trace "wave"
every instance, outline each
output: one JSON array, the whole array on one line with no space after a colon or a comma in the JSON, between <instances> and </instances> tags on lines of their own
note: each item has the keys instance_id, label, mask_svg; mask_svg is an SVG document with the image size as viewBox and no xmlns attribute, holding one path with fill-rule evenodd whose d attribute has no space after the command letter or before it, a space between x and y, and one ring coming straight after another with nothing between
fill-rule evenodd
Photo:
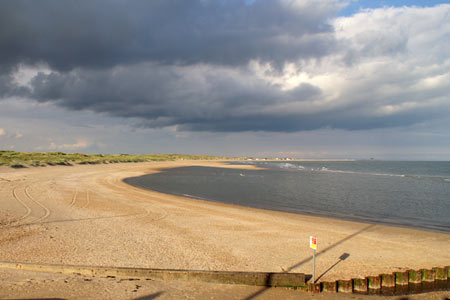
<instances>
[{"instance_id":1,"label":"wave","mask_svg":"<svg viewBox=\"0 0 450 300\"><path fill-rule=\"evenodd\" d=\"M291 171L300 171L323 172L341 174L372 176L392 177L407 178L421 180L429 180L438 181L446 183L450 183L450 177L446 176L432 175L424 175L395 173L379 172L372 172L369 170L365 171L351 170L343 170L337 169L332 166L310 166L300 165L295 163L285 162L261 161L256 162L244 162L244 164L250 164L263 165L268 166L274 168L278 168Z\"/></svg>"},{"instance_id":2,"label":"wave","mask_svg":"<svg viewBox=\"0 0 450 300\"><path fill-rule=\"evenodd\" d=\"M332 173L354 174L363 175L381 176L398 177L406 177L407 175L402 174L398 174L380 173L365 172L353 171L335 170L333 170L326 168L323 167L315 170L322 171L324 171Z\"/></svg>"},{"instance_id":3,"label":"wave","mask_svg":"<svg viewBox=\"0 0 450 300\"><path fill-rule=\"evenodd\" d=\"M281 167L279 168L289 169L302 170L307 169L304 166L292 164L293 163L281 163L283 164L277 164L277 166Z\"/></svg>"},{"instance_id":4,"label":"wave","mask_svg":"<svg viewBox=\"0 0 450 300\"><path fill-rule=\"evenodd\" d=\"M182 196L188 198L196 199L199 200L212 201L212 200L205 198L201 197L188 194L182 193L184 194L180 194L174 193L176 195Z\"/></svg>"},{"instance_id":5,"label":"wave","mask_svg":"<svg viewBox=\"0 0 450 300\"><path fill-rule=\"evenodd\" d=\"M363 175L370 176L398 177L402 178L421 179L436 180L444 182L450 182L450 178L443 176L423 175L401 174L388 173L376 172L369 172L359 171L343 170L331 169L325 166L318 167L314 168L310 167L309 168L302 165L298 165L290 163L275 163L274 166L284 169L305 171L322 172L341 174Z\"/></svg>"},{"instance_id":6,"label":"wave","mask_svg":"<svg viewBox=\"0 0 450 300\"><path fill-rule=\"evenodd\" d=\"M367 172L340 170L333 170L324 167L316 169L312 169L313 171L317 171L333 173L348 174L365 175L374 176L395 177L408 178L422 180L435 180L445 182L450 182L450 178L446 177L439 176L425 175L415 175L397 174L383 173Z\"/></svg>"},{"instance_id":7,"label":"wave","mask_svg":"<svg viewBox=\"0 0 450 300\"><path fill-rule=\"evenodd\" d=\"M283 169L301 170L310 171L316 171L333 173L350 174L368 175L379 176L405 177L408 175L400 174L379 173L369 172L352 171L346 170L341 170L329 169L328 167L324 166L319 167L315 168L306 168L305 166L292 164L293 163L277 163L276 166Z\"/></svg>"}]
</instances>

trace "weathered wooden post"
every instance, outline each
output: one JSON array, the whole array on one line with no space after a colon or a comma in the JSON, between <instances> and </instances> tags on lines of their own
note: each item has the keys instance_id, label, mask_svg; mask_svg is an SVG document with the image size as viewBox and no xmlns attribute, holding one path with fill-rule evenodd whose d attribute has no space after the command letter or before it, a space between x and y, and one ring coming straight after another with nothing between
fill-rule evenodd
<instances>
[{"instance_id":1,"label":"weathered wooden post","mask_svg":"<svg viewBox=\"0 0 450 300\"><path fill-rule=\"evenodd\" d=\"M337 283L337 288L339 293L352 293L353 291L353 280L349 279L351 280L338 280Z\"/></svg>"},{"instance_id":2,"label":"weathered wooden post","mask_svg":"<svg viewBox=\"0 0 450 300\"><path fill-rule=\"evenodd\" d=\"M391 296L395 294L395 278L394 274L382 274L381 277L381 291L383 295L387 295Z\"/></svg>"},{"instance_id":3,"label":"weathered wooden post","mask_svg":"<svg viewBox=\"0 0 450 300\"><path fill-rule=\"evenodd\" d=\"M432 269L435 275L435 284L434 288L435 290L438 289L440 290L445 289L447 288L448 272L445 268L436 267Z\"/></svg>"},{"instance_id":4,"label":"weathered wooden post","mask_svg":"<svg viewBox=\"0 0 450 300\"><path fill-rule=\"evenodd\" d=\"M353 279L353 292L359 294L368 294L368 283L366 278L356 278L358 279Z\"/></svg>"},{"instance_id":5,"label":"weathered wooden post","mask_svg":"<svg viewBox=\"0 0 450 300\"><path fill-rule=\"evenodd\" d=\"M450 290L450 266L448 266L444 268L447 270L447 288L449 288Z\"/></svg>"},{"instance_id":6,"label":"weathered wooden post","mask_svg":"<svg viewBox=\"0 0 450 300\"><path fill-rule=\"evenodd\" d=\"M316 293L320 293L321 291L321 284L319 283L315 283L309 282L307 285L307 291L309 292Z\"/></svg>"},{"instance_id":7,"label":"weathered wooden post","mask_svg":"<svg viewBox=\"0 0 450 300\"><path fill-rule=\"evenodd\" d=\"M333 292L333 293L337 292L337 285L336 281L332 282L323 282L321 283L322 287L322 291L325 292Z\"/></svg>"},{"instance_id":8,"label":"weathered wooden post","mask_svg":"<svg viewBox=\"0 0 450 300\"><path fill-rule=\"evenodd\" d=\"M409 288L409 272L407 271L403 272L395 272L395 294L398 295L404 295L408 294Z\"/></svg>"},{"instance_id":9,"label":"weathered wooden post","mask_svg":"<svg viewBox=\"0 0 450 300\"><path fill-rule=\"evenodd\" d=\"M367 277L368 285L368 293L371 294L381 294L381 277L379 276L369 276Z\"/></svg>"},{"instance_id":10,"label":"weathered wooden post","mask_svg":"<svg viewBox=\"0 0 450 300\"><path fill-rule=\"evenodd\" d=\"M409 270L409 278L408 282L409 290L410 293L420 293L422 290L422 274L421 270Z\"/></svg>"},{"instance_id":11,"label":"weathered wooden post","mask_svg":"<svg viewBox=\"0 0 450 300\"><path fill-rule=\"evenodd\" d=\"M422 275L422 291L432 291L434 288L434 284L435 278L433 270L425 269L421 269Z\"/></svg>"}]
</instances>

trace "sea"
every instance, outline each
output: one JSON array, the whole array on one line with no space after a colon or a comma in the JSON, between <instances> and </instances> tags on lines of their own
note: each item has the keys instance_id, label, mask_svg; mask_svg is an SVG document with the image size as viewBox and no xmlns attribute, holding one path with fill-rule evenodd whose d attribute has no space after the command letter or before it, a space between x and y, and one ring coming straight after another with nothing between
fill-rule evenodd
<instances>
[{"instance_id":1,"label":"sea","mask_svg":"<svg viewBox=\"0 0 450 300\"><path fill-rule=\"evenodd\" d=\"M356 221L428 230L450 234L450 162L424 161L386 161L368 160L366 161L248 161L230 162L237 165L254 165L264 169L258 170L217 168L192 166L164 170L160 173L125 179L127 183L142 188L175 195L211 201L271 210Z\"/></svg>"}]
</instances>

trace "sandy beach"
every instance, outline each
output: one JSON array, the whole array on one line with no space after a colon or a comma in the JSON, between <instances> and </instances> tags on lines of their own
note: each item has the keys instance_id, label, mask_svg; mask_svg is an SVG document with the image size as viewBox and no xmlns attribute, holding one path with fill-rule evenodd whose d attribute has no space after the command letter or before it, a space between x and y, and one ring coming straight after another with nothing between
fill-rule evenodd
<instances>
[{"instance_id":1,"label":"sandy beach","mask_svg":"<svg viewBox=\"0 0 450 300\"><path fill-rule=\"evenodd\" d=\"M356 278L409 269L416 269L450 265L450 235L431 232L255 209L179 197L135 188L123 182L124 178L148 174L166 168L195 165L234 168L249 168L253 166L230 166L219 162L192 161L62 166L15 169L0 166L0 261L14 262L183 269L288 272L312 273L312 251L309 247L309 235L318 237L317 273L321 281ZM196 292L206 297L209 291L217 295L235 295L237 300L258 291L257 287L239 287L194 283L175 283L160 282L154 289L154 293L164 290L158 297L167 299ZM25 295L30 277L45 276L32 273L0 270L0 278L10 278L0 281L0 297ZM81 286L95 283L97 279L87 282L72 276L47 274L48 278L37 280L43 284L72 284ZM143 290L134 292L133 283L122 283L130 285L128 294L113 293L120 298L137 298ZM105 295L116 291L110 285L117 281L98 283ZM441 292L434 297L441 299L449 293ZM272 294L273 290L261 295L262 299ZM344 260L338 259L345 253L349 256ZM291 293L285 289L279 289L279 293ZM9 295L13 286L17 292Z\"/></svg>"}]
</instances>

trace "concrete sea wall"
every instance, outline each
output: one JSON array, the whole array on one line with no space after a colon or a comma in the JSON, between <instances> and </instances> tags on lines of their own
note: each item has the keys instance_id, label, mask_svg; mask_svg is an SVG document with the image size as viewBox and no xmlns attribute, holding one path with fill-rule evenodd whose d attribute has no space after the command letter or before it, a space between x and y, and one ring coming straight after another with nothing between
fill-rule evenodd
<instances>
[{"instance_id":1,"label":"concrete sea wall","mask_svg":"<svg viewBox=\"0 0 450 300\"><path fill-rule=\"evenodd\" d=\"M9 262L0 262L0 268L72 274L78 274L87 276L133 278L139 278L163 280L174 280L195 281L228 284L240 284L273 287L292 287L300 290L318 293L350 293L367 295L376 294L389 296L394 295L403 295L442 290L450 290L450 266L444 267L435 267L431 269L410 270L388 274L381 274L377 276L371 276L346 280L339 280L330 282L306 283L306 274L300 273L243 272L221 271L182 270L164 269L136 268L114 267L84 266L40 264Z\"/></svg>"}]
</instances>

